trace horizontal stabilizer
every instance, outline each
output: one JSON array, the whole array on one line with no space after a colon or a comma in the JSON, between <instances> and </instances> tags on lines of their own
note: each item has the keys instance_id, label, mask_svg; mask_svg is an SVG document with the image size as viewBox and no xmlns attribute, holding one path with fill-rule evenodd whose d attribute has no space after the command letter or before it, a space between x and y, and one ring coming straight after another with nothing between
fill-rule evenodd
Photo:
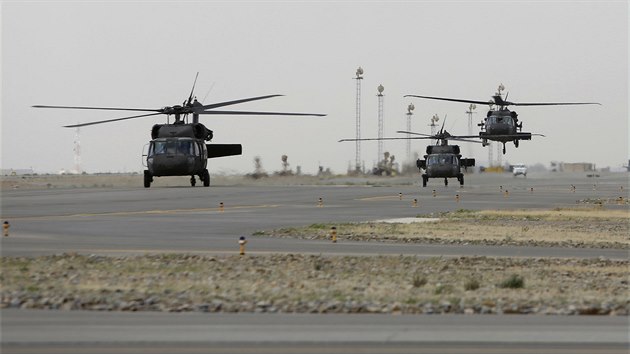
<instances>
[{"instance_id":1,"label":"horizontal stabilizer","mask_svg":"<svg viewBox=\"0 0 630 354\"><path fill-rule=\"evenodd\" d=\"M475 166L475 159L473 158L464 158L460 159L460 166L465 167L470 167Z\"/></svg>"},{"instance_id":2,"label":"horizontal stabilizer","mask_svg":"<svg viewBox=\"0 0 630 354\"><path fill-rule=\"evenodd\" d=\"M240 155L242 154L242 144L206 144L207 149L208 153L208 159L227 156Z\"/></svg>"}]
</instances>

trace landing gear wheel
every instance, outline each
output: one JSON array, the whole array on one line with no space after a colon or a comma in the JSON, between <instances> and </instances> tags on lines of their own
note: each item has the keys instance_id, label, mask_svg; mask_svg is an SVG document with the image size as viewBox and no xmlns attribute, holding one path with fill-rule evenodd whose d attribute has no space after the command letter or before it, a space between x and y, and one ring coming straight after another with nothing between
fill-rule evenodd
<instances>
[{"instance_id":1,"label":"landing gear wheel","mask_svg":"<svg viewBox=\"0 0 630 354\"><path fill-rule=\"evenodd\" d=\"M426 187L428 179L429 178L425 175L422 175L422 186L425 187Z\"/></svg>"},{"instance_id":2,"label":"landing gear wheel","mask_svg":"<svg viewBox=\"0 0 630 354\"><path fill-rule=\"evenodd\" d=\"M459 174L457 178L460 183L460 186L463 186L464 184L464 176L463 174Z\"/></svg>"},{"instance_id":3,"label":"landing gear wheel","mask_svg":"<svg viewBox=\"0 0 630 354\"><path fill-rule=\"evenodd\" d=\"M144 170L144 186L145 188L149 188L153 180L153 178L148 170Z\"/></svg>"},{"instance_id":4,"label":"landing gear wheel","mask_svg":"<svg viewBox=\"0 0 630 354\"><path fill-rule=\"evenodd\" d=\"M196 185L196 181L195 176L191 176L190 182L193 187Z\"/></svg>"},{"instance_id":5,"label":"landing gear wheel","mask_svg":"<svg viewBox=\"0 0 630 354\"><path fill-rule=\"evenodd\" d=\"M448 178L444 178L444 182L445 186L448 186Z\"/></svg>"},{"instance_id":6,"label":"landing gear wheel","mask_svg":"<svg viewBox=\"0 0 630 354\"><path fill-rule=\"evenodd\" d=\"M505 142L504 144L503 142L503 154L507 153L506 152Z\"/></svg>"},{"instance_id":7,"label":"landing gear wheel","mask_svg":"<svg viewBox=\"0 0 630 354\"><path fill-rule=\"evenodd\" d=\"M517 149L519 146L519 140L514 140L514 144Z\"/></svg>"},{"instance_id":8,"label":"landing gear wheel","mask_svg":"<svg viewBox=\"0 0 630 354\"><path fill-rule=\"evenodd\" d=\"M203 186L206 187L210 186L210 178L209 173L207 169L204 169L203 173L202 173L201 177L200 177L203 182Z\"/></svg>"}]
</instances>

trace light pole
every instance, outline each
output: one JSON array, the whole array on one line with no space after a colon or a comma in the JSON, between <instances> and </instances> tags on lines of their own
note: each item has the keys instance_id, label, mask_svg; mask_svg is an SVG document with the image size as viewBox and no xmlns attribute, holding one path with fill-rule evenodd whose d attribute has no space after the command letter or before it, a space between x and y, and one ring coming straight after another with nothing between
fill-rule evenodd
<instances>
[{"instance_id":1,"label":"light pole","mask_svg":"<svg viewBox=\"0 0 630 354\"><path fill-rule=\"evenodd\" d=\"M476 105L474 104L470 104L468 109L465 113L469 114L468 115L468 135L471 136L472 134L472 115L477 112L472 112L476 109ZM468 153L469 157L471 154L471 149L469 144L467 148Z\"/></svg>"},{"instance_id":2,"label":"light pole","mask_svg":"<svg viewBox=\"0 0 630 354\"><path fill-rule=\"evenodd\" d=\"M358 67L356 71L356 78L355 76L356 84L356 137L355 162L355 172L359 173L361 170L361 159L360 142L359 140L361 136L360 122L361 120L361 81L363 78L362 76L364 72L362 68Z\"/></svg>"},{"instance_id":3,"label":"light pole","mask_svg":"<svg viewBox=\"0 0 630 354\"><path fill-rule=\"evenodd\" d=\"M412 112L415 108L415 106L411 103L410 103L407 108L408 112L406 113L407 119L407 123L406 127L408 132L410 132L411 130L411 117L413 113ZM407 134L406 149L407 157L407 161L411 161L412 157L411 156L411 142L410 137L412 136L408 133Z\"/></svg>"},{"instance_id":4,"label":"light pole","mask_svg":"<svg viewBox=\"0 0 630 354\"><path fill-rule=\"evenodd\" d=\"M437 124L435 124L439 121L439 117L436 113L431 119L431 125L430 123L431 129L431 134L432 136L435 135L435 132Z\"/></svg>"},{"instance_id":5,"label":"light pole","mask_svg":"<svg viewBox=\"0 0 630 354\"><path fill-rule=\"evenodd\" d=\"M377 94L378 100L378 156L377 161L383 158L383 139L382 141L383 135L383 105L384 97L383 93L384 87L382 84L377 87L378 95Z\"/></svg>"}]
</instances>

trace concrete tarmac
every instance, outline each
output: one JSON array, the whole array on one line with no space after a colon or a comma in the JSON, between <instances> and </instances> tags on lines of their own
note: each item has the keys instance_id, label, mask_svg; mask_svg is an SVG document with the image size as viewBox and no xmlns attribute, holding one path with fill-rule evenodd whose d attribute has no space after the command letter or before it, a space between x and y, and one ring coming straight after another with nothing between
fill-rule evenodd
<instances>
[{"instance_id":1,"label":"concrete tarmac","mask_svg":"<svg viewBox=\"0 0 630 354\"><path fill-rule=\"evenodd\" d=\"M237 186L197 187L60 189L2 191L2 219L11 222L10 236L0 240L2 256L32 256L70 252L111 255L182 252L204 254L237 254L239 235L248 237L247 252L252 254L281 252L338 255L406 254L422 257L480 255L506 257L559 257L628 259L626 250L529 247L406 244L350 242L340 239L338 243L250 236L257 230L322 223L360 222L391 218L412 217L462 209L488 209L559 208L574 207L585 200L613 201L620 196L627 198L628 184L627 174L611 174L594 180L582 175L529 174L526 179L503 175L469 175L464 188L452 184L446 187L437 180L431 180L427 189L416 184L388 186L384 183L314 186ZM546 316L438 316L247 314L97 313L93 312L2 310L2 353L135 353L139 352L218 353L250 352L265 353L486 353L490 352L513 353L626 353L628 349L628 317ZM604 207L629 209L627 205L609 203ZM414 208L411 202L416 197L420 204Z\"/></svg>"}]
</instances>

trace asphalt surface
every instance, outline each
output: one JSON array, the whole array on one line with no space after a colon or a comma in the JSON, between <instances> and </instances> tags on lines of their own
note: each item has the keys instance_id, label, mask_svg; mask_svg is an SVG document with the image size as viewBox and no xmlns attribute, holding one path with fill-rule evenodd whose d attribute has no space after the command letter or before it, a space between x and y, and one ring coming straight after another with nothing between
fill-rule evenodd
<instances>
[{"instance_id":1,"label":"asphalt surface","mask_svg":"<svg viewBox=\"0 0 630 354\"><path fill-rule=\"evenodd\" d=\"M432 179L427 188L411 185L386 186L378 181L369 185L314 186L245 186L129 188L14 190L2 192L2 219L11 222L10 237L3 237L0 244L2 256L31 256L72 252L112 255L182 252L204 254L238 253L238 237L248 237L247 253L254 254L282 252L324 254L404 254L422 257L480 255L504 257L563 257L628 259L628 252L623 250L526 247L373 243L312 241L251 236L257 230L325 223L355 222L433 214L460 209L506 209L571 207L586 199L614 200L620 196L628 197L628 174L612 174L595 179L580 175L530 174L527 179L501 175L467 175L465 188L452 184L447 187ZM524 353L552 352L557 353L628 353L628 317L462 316L383 316L310 315L114 313L2 310L2 353L64 353L209 352L213 353L254 352L340 353L361 352L398 353L491 352ZM607 204L606 208L629 208L625 205ZM418 199L418 207L412 207L413 198Z\"/></svg>"}]
</instances>

